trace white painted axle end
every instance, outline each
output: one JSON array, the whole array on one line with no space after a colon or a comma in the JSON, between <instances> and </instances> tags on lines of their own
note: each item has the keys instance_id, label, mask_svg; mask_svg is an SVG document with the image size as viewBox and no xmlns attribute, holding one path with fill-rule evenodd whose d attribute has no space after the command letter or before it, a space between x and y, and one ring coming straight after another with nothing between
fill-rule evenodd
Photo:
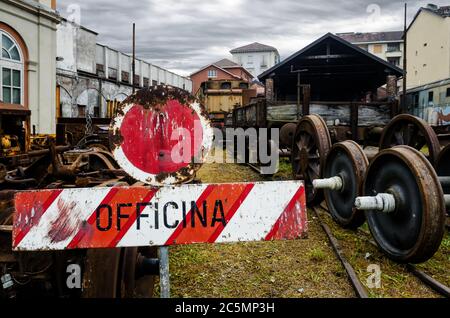
<instances>
[{"instance_id":1,"label":"white painted axle end","mask_svg":"<svg viewBox=\"0 0 450 318\"><path fill-rule=\"evenodd\" d=\"M356 197L355 201L355 205L356 209L361 210L375 210L387 213L395 211L395 198L392 194L384 193L380 193L375 196Z\"/></svg>"},{"instance_id":2,"label":"white painted axle end","mask_svg":"<svg viewBox=\"0 0 450 318\"><path fill-rule=\"evenodd\" d=\"M325 179L317 179L313 180L313 187L316 189L326 189L340 191L343 187L343 182L341 177L337 176L334 177Z\"/></svg>"}]
</instances>

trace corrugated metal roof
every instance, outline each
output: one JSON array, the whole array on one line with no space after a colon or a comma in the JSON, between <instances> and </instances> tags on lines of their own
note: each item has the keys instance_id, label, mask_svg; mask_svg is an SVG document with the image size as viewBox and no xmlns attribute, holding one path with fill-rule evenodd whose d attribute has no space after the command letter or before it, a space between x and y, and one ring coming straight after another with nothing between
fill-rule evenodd
<instances>
[{"instance_id":1,"label":"corrugated metal roof","mask_svg":"<svg viewBox=\"0 0 450 318\"><path fill-rule=\"evenodd\" d=\"M242 53L261 52L269 52L274 51L279 52L276 48L256 42L254 42L254 43L240 47L234 49L229 52L233 54L236 53Z\"/></svg>"},{"instance_id":2,"label":"corrugated metal roof","mask_svg":"<svg viewBox=\"0 0 450 318\"><path fill-rule=\"evenodd\" d=\"M403 41L403 31L393 31L389 32L379 32L357 33L353 32L345 33L337 33L336 35L341 38L351 43L381 42Z\"/></svg>"}]
</instances>

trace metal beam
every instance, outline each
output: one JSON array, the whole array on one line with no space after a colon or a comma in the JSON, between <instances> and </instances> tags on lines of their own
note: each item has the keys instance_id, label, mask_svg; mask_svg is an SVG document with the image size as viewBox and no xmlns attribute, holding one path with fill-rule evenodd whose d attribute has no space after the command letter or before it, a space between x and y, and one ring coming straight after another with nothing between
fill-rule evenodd
<instances>
[{"instance_id":1,"label":"metal beam","mask_svg":"<svg viewBox=\"0 0 450 318\"><path fill-rule=\"evenodd\" d=\"M358 57L356 55L348 54L329 54L325 55L314 55L301 57L301 59L331 59L348 58L354 58Z\"/></svg>"}]
</instances>

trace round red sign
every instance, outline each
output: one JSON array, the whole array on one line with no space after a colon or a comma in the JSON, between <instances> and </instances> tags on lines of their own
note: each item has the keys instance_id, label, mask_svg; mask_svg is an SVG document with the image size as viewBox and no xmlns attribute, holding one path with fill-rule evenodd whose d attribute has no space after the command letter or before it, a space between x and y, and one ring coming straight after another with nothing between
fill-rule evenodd
<instances>
[{"instance_id":1,"label":"round red sign","mask_svg":"<svg viewBox=\"0 0 450 318\"><path fill-rule=\"evenodd\" d=\"M187 92L177 88L162 86L154 86L140 90L125 100L116 112L110 126L110 141L113 154L119 165L132 177L147 184L158 185L183 183L193 178L195 173L204 161L211 147L213 136L212 130L206 113L198 101Z\"/></svg>"}]
</instances>

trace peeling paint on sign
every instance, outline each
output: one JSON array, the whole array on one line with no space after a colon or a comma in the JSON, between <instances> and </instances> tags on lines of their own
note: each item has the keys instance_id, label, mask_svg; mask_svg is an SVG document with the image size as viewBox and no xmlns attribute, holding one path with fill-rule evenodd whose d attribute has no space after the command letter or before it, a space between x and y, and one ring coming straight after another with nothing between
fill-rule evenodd
<instances>
[{"instance_id":1,"label":"peeling paint on sign","mask_svg":"<svg viewBox=\"0 0 450 318\"><path fill-rule=\"evenodd\" d=\"M87 188L56 190L36 190L17 193L15 199L16 210L13 231L13 249L22 251L143 246L164 246L178 244L238 242L247 241L294 239L304 237L307 230L305 196L303 181L272 182L221 184L193 184L158 188L140 187Z\"/></svg>"},{"instance_id":2,"label":"peeling paint on sign","mask_svg":"<svg viewBox=\"0 0 450 318\"><path fill-rule=\"evenodd\" d=\"M187 92L177 88L166 86L154 86L140 90L125 100L118 109L110 125L110 142L113 155L121 167L134 178L147 184L157 186L184 183L191 180L206 158L212 146L213 132L206 112L201 104Z\"/></svg>"}]
</instances>

